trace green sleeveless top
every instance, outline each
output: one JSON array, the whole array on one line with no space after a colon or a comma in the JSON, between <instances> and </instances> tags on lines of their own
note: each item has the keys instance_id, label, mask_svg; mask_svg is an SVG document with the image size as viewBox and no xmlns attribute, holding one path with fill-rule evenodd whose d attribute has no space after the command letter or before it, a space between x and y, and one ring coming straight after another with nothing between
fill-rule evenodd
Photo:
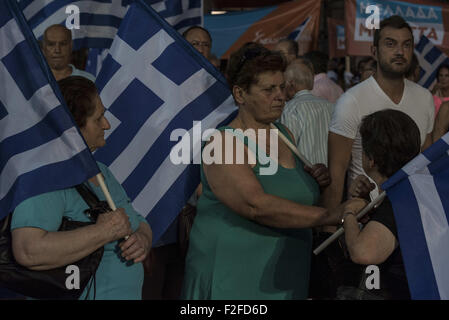
<instances>
[{"instance_id":1,"label":"green sleeveless top","mask_svg":"<svg viewBox=\"0 0 449 320\"><path fill-rule=\"evenodd\" d=\"M182 299L306 299L308 295L309 275L310 269L312 237L311 229L281 229L265 226L249 220L236 213L219 201L211 190L201 166L201 181L203 185L203 193L199 199L197 207L197 214L190 236L190 243L187 257ZM290 170L279 165L275 175L259 175L260 165L259 160L253 170L265 192L277 196L306 205L313 205L318 201L319 187L313 178L303 170L304 165L295 155L296 167ZM238 137L257 155L257 145L246 137ZM278 129L291 139L283 126L278 124ZM233 129L229 127L222 127L217 130Z\"/></svg>"}]
</instances>

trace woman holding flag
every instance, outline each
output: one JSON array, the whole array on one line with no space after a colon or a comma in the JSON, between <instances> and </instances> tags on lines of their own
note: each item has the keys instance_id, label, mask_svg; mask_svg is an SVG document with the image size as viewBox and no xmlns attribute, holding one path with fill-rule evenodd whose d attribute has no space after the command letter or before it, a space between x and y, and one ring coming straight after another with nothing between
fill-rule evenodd
<instances>
[{"instance_id":1,"label":"woman holding flag","mask_svg":"<svg viewBox=\"0 0 449 320\"><path fill-rule=\"evenodd\" d=\"M124 190L105 165L98 163L101 172L118 209L99 215L95 224L68 231L58 231L63 216L76 221L88 222L89 219L84 212L89 207L74 187L46 193L28 199L19 204L14 211L11 225L14 256L19 264L33 270L47 270L74 263L99 248L104 247L104 253L95 276L95 290L89 290L89 284L84 290L79 299L141 299L143 280L143 267L141 263L146 257L151 247L152 235L151 229L145 219L134 210ZM60 90L91 152L105 145L104 132L111 127L104 115L105 110L94 83L84 77L72 76L59 81ZM101 200L106 199L95 176L84 184Z\"/></svg>"},{"instance_id":2,"label":"woman holding flag","mask_svg":"<svg viewBox=\"0 0 449 320\"><path fill-rule=\"evenodd\" d=\"M380 270L380 290L368 290L364 287L358 288L366 293L365 298L359 294L348 297L342 297L343 291L336 294L342 299L357 299L356 296L366 299L392 299L397 300L410 299L410 294L398 240L398 233L392 206L387 196L371 214L369 222L360 230L357 220L355 215L361 210L354 210L348 207L343 218L346 244L352 261L362 265L378 265ZM362 157L363 169L376 183L379 187L390 177L420 153L420 134L416 123L406 114L400 111L389 109L373 113L363 118L360 130L363 152ZM370 184L366 177L358 176L351 187L352 196L369 197L369 193L375 186ZM362 201L355 198L347 204ZM365 281L361 281L361 285L366 286Z\"/></svg>"},{"instance_id":3,"label":"woman holding flag","mask_svg":"<svg viewBox=\"0 0 449 320\"><path fill-rule=\"evenodd\" d=\"M201 175L203 191L198 203L197 212L190 237L182 298L190 299L307 299L308 293L312 239L311 227L329 224L337 224L341 219L343 205L331 212L317 206L321 186L329 185L329 175L324 165L315 165L305 170L303 162L291 152L281 136L285 134L292 143L292 135L286 127L277 124L278 134L273 142L257 139L257 144L249 137L239 133L252 129L260 136L265 131L265 137L271 136L271 124L281 116L285 101L284 60L279 53L274 53L255 43L249 43L232 55L228 66L228 79L234 98L239 108L238 116L226 127L219 128L222 142L228 133L233 142L231 151L223 146L221 162L208 164L203 161ZM239 143L244 145L244 164L238 164L236 160L231 164L227 161L230 151L235 152ZM262 173L267 166L261 158L271 158L269 168L274 161L278 166L276 172L269 174ZM254 156L257 160L254 164L248 159ZM203 152L203 158L208 144L206 143ZM275 142L279 151L274 151Z\"/></svg>"}]
</instances>

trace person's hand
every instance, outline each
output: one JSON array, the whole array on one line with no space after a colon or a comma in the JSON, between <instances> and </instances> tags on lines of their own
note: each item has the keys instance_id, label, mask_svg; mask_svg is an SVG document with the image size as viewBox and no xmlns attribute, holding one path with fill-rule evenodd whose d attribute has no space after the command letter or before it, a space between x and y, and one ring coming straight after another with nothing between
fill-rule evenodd
<instances>
[{"instance_id":1,"label":"person's hand","mask_svg":"<svg viewBox=\"0 0 449 320\"><path fill-rule=\"evenodd\" d=\"M123 208L116 209L116 210L98 215L98 218L96 224L102 226L105 231L109 235L110 241L114 241L125 237L132 233L131 224L130 226L129 216L125 212Z\"/></svg>"},{"instance_id":2,"label":"person's hand","mask_svg":"<svg viewBox=\"0 0 449 320\"><path fill-rule=\"evenodd\" d=\"M137 231L132 233L130 237L125 241L121 242L119 246L122 252L121 254L127 261L132 260L136 263L144 261L148 254L150 250L151 245L147 236L145 236L141 231Z\"/></svg>"},{"instance_id":3,"label":"person's hand","mask_svg":"<svg viewBox=\"0 0 449 320\"><path fill-rule=\"evenodd\" d=\"M307 172L315 179L321 188L324 188L331 184L331 180L328 168L323 164L319 163L320 164L315 164L311 167L305 166L304 169Z\"/></svg>"},{"instance_id":4,"label":"person's hand","mask_svg":"<svg viewBox=\"0 0 449 320\"><path fill-rule=\"evenodd\" d=\"M356 178L351 184L349 188L349 195L353 198L362 198L366 199L369 198L369 193L376 188L376 185L369 180L365 175L360 175L356 177Z\"/></svg>"},{"instance_id":5,"label":"person's hand","mask_svg":"<svg viewBox=\"0 0 449 320\"><path fill-rule=\"evenodd\" d=\"M365 207L369 202L364 199L360 198L353 198L343 203L343 214L341 218L347 213L351 213L355 216ZM366 214L362 220L366 220L368 217Z\"/></svg>"}]
</instances>

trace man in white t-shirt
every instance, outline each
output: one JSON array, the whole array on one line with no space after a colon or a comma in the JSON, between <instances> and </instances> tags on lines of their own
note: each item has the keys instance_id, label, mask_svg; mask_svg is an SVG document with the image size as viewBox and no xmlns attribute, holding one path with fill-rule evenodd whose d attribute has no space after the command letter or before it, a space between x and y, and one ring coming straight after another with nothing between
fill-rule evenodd
<instances>
[{"instance_id":1,"label":"man in white t-shirt","mask_svg":"<svg viewBox=\"0 0 449 320\"><path fill-rule=\"evenodd\" d=\"M324 205L328 208L335 208L341 201L343 196L345 175L348 171L348 185L359 175L365 174L362 168L362 149L359 128L362 118L377 111L389 108L402 111L410 116L416 123L420 131L422 149L426 148L432 143L431 134L433 128L434 110L432 95L428 90L404 78L409 68L412 58L414 42L411 27L399 16L393 16L381 22L380 29L375 30L372 53L377 62L377 69L376 74L347 91L338 100L333 113L328 140L328 154L329 168L332 181L330 186L326 188L323 195Z\"/></svg>"}]
</instances>

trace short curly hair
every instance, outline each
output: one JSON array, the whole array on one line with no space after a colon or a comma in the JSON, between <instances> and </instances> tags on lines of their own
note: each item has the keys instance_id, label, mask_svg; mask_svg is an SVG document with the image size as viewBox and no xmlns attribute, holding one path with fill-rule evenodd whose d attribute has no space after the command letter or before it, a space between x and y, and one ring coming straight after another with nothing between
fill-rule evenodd
<instances>
[{"instance_id":1,"label":"short curly hair","mask_svg":"<svg viewBox=\"0 0 449 320\"><path fill-rule=\"evenodd\" d=\"M391 176L416 156L420 153L421 140L420 136L420 132L416 124L412 118L406 114L400 111L391 109L385 109L366 116L362 120L360 130L363 151L369 159L373 160L378 169L379 173L387 177Z\"/></svg>"},{"instance_id":2,"label":"short curly hair","mask_svg":"<svg viewBox=\"0 0 449 320\"><path fill-rule=\"evenodd\" d=\"M272 52L261 45L253 42L248 42L237 51L231 55L226 73L229 85L231 89L236 85L247 91L252 84L256 83L260 74L266 72L277 72L275 71L285 72L286 64L281 54L277 52Z\"/></svg>"},{"instance_id":3,"label":"short curly hair","mask_svg":"<svg viewBox=\"0 0 449 320\"><path fill-rule=\"evenodd\" d=\"M94 114L96 105L95 100L98 94L97 88L94 83L86 78L79 76L70 76L58 81L59 88L68 107L75 121L79 128L83 128L85 126L87 118Z\"/></svg>"}]
</instances>

